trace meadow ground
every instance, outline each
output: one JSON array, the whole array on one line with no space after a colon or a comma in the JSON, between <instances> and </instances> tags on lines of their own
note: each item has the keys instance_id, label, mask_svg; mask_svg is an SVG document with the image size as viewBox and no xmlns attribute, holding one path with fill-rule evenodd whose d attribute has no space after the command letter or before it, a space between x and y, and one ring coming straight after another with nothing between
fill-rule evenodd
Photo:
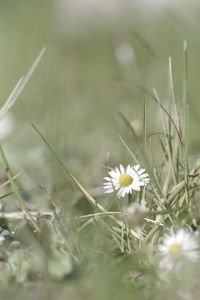
<instances>
[{"instance_id":1,"label":"meadow ground","mask_svg":"<svg viewBox=\"0 0 200 300\"><path fill-rule=\"evenodd\" d=\"M176 1L172 4L163 6L147 1L142 4L135 0L130 10L128 6L114 6L111 0L108 11L98 3L98 8L86 1L90 11L76 0L76 5L71 1L21 1L0 2L0 140L0 189L0 299L121 299L198 299L199 289L200 258L199 217L200 207L199 178L200 172L199 147L199 81L200 75L199 60L200 44L199 21L200 5L195 1Z\"/></svg>"}]
</instances>

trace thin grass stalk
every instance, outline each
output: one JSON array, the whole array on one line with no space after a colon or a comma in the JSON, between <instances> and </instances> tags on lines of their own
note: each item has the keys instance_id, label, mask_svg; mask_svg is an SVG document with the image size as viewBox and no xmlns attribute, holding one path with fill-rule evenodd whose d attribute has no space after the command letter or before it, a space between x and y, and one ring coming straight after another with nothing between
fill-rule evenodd
<instances>
[{"instance_id":1,"label":"thin grass stalk","mask_svg":"<svg viewBox=\"0 0 200 300\"><path fill-rule=\"evenodd\" d=\"M147 121L146 106L146 97L144 100L143 115L143 122L144 138L144 150L146 153L147 149Z\"/></svg>"},{"instance_id":2,"label":"thin grass stalk","mask_svg":"<svg viewBox=\"0 0 200 300\"><path fill-rule=\"evenodd\" d=\"M169 162L171 167L172 175L174 183L175 184L177 184L177 182L174 167L173 161L172 154L171 150L169 137L170 135L169 131L167 131L167 126L166 124L164 115L162 110L160 106L159 107L161 114L163 122L163 128L164 130L166 143L167 147L167 151ZM158 102L159 104L160 102L160 100L157 92L154 88L153 90L154 94ZM169 183L170 182L165 182L166 188L166 190ZM172 119L168 119L170 123L170 121Z\"/></svg>"},{"instance_id":3,"label":"thin grass stalk","mask_svg":"<svg viewBox=\"0 0 200 300\"><path fill-rule=\"evenodd\" d=\"M183 46L183 102L183 118L182 116L183 122L183 135L184 145L183 149L184 153L184 172L185 186L186 202L188 206L189 200L188 179L189 172L188 159L188 128L187 130L188 122L188 114L187 95L187 91L188 71L188 58L187 43L188 42L184 41Z\"/></svg>"},{"instance_id":4,"label":"thin grass stalk","mask_svg":"<svg viewBox=\"0 0 200 300\"><path fill-rule=\"evenodd\" d=\"M33 217L30 213L25 204L24 200L23 200L15 182L13 179L13 178L10 167L6 158L5 154L1 145L0 143L0 152L2 160L3 166L4 164L5 171L12 187L19 204L20 207L27 217L30 220L36 231L40 232L40 230L37 224L37 223Z\"/></svg>"}]
</instances>

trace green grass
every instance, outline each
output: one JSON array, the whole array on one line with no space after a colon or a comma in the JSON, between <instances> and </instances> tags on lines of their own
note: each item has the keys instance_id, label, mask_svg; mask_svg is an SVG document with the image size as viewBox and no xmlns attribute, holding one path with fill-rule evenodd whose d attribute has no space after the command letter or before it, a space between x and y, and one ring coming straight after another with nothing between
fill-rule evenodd
<instances>
[{"instance_id":1,"label":"green grass","mask_svg":"<svg viewBox=\"0 0 200 300\"><path fill-rule=\"evenodd\" d=\"M200 263L183 266L182 272L168 272L160 269L158 247L169 229L187 228L196 233L198 240L199 224L199 119L199 48L198 17L194 9L188 17L186 5L178 11L165 10L155 17L143 18L135 12L130 18L123 18L88 26L82 24L80 32L64 30L60 27L55 7L45 1L35 1L31 3L22 0L0 4L0 80L1 84L0 93L1 104L0 119L8 112L15 118L15 127L11 135L1 141L0 156L0 198L2 205L0 213L0 237L5 236L5 241L0 247L0 298L5 299L182 299L184 294L190 299L197 299L199 292L198 280ZM117 198L116 193L104 194L102 184L108 171L115 166L140 163L147 171L150 177L150 184L139 192L121 199ZM126 41L134 50L135 62L126 68L118 64L114 54L116 45ZM129 202L140 203L145 200L147 207L145 218L138 226L136 214L131 220L123 213ZM34 72L28 71L44 44L47 48L34 65ZM23 73L28 75L20 82L11 98L7 97ZM66 19L66 29L69 24Z\"/></svg>"}]
</instances>

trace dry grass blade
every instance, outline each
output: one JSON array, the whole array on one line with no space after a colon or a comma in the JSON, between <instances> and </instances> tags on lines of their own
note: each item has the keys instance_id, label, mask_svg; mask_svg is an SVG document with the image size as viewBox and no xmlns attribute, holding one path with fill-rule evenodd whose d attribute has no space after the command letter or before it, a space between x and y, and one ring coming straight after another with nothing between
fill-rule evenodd
<instances>
[{"instance_id":1,"label":"dry grass blade","mask_svg":"<svg viewBox=\"0 0 200 300\"><path fill-rule=\"evenodd\" d=\"M19 80L8 98L3 106L0 111L0 121L4 118L10 109L14 104L18 98L28 81L32 75L34 71L38 65L41 59L45 52L46 48L47 47L43 47L39 54L36 58L34 62L29 70L26 75L22 76Z\"/></svg>"}]
</instances>

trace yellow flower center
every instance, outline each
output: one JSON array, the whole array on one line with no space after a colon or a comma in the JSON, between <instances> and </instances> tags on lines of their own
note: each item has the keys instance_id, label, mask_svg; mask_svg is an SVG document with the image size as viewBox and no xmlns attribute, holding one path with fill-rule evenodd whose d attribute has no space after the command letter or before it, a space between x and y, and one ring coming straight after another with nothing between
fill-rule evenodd
<instances>
[{"instance_id":1,"label":"yellow flower center","mask_svg":"<svg viewBox=\"0 0 200 300\"><path fill-rule=\"evenodd\" d=\"M176 243L172 244L171 244L168 249L170 255L174 257L175 258L181 257L180 256L182 252L182 250L180 244Z\"/></svg>"},{"instance_id":2,"label":"yellow flower center","mask_svg":"<svg viewBox=\"0 0 200 300\"><path fill-rule=\"evenodd\" d=\"M126 174L121 174L119 178L119 182L120 186L121 186L125 187L130 185L131 183L132 185L133 179L130 175Z\"/></svg>"}]
</instances>

